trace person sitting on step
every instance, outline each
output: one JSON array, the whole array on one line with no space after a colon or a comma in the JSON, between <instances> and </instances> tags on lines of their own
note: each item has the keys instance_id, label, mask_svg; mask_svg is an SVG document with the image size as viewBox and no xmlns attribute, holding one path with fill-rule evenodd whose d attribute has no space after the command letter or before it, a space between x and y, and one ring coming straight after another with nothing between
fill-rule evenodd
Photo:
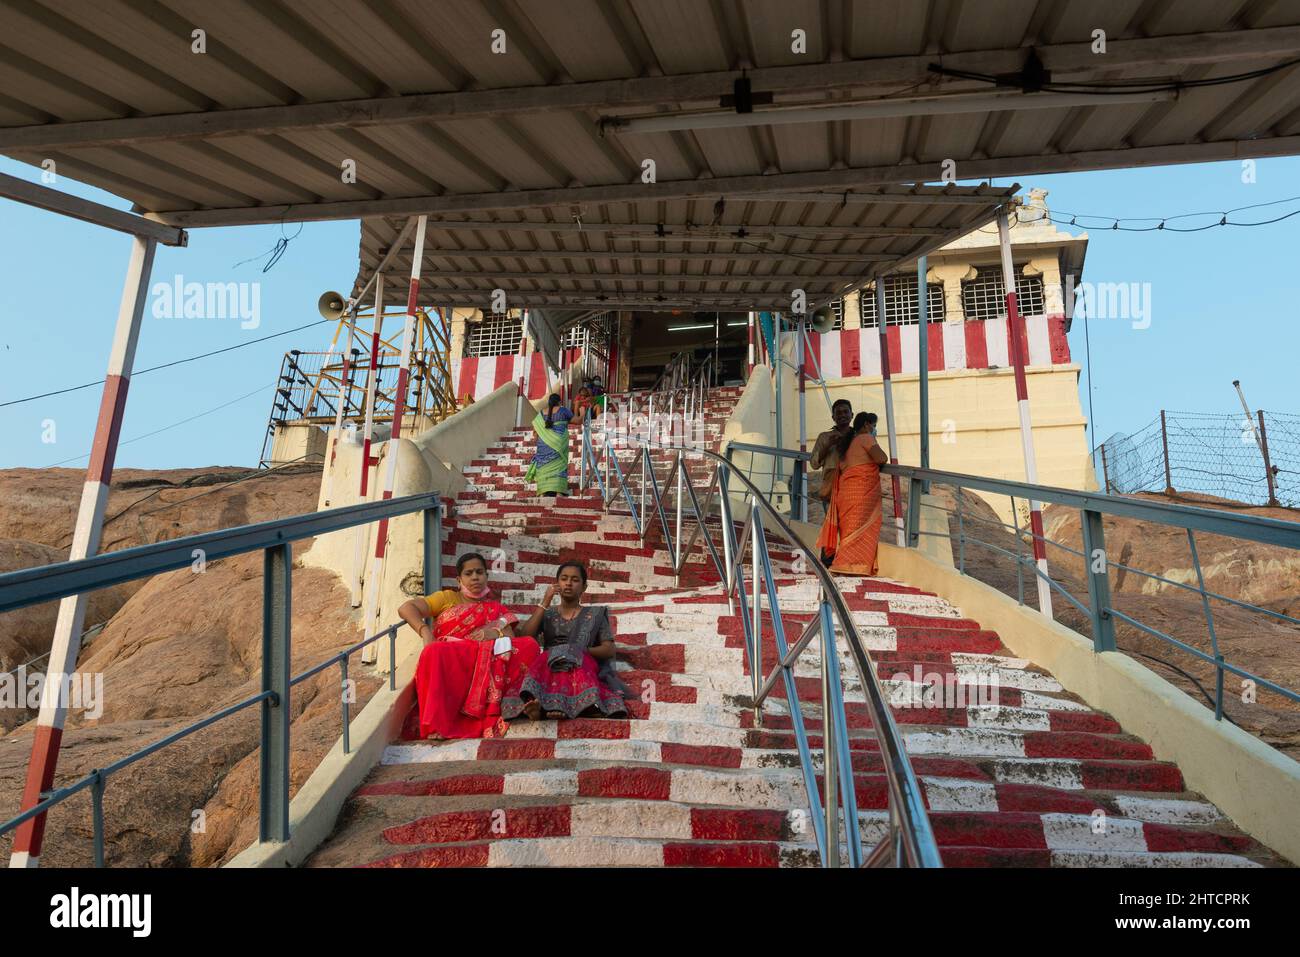
<instances>
[{"instance_id":1,"label":"person sitting on step","mask_svg":"<svg viewBox=\"0 0 1300 957\"><path fill-rule=\"evenodd\" d=\"M583 423L584 418L590 420L595 418L596 406L590 387L584 386L579 391L575 402L574 411L579 424Z\"/></svg>"},{"instance_id":2,"label":"person sitting on step","mask_svg":"<svg viewBox=\"0 0 1300 957\"><path fill-rule=\"evenodd\" d=\"M505 687L519 683L541 651L533 637L515 637L516 616L495 598L488 586L486 560L478 553L461 554L456 564L458 587L438 591L423 598L411 599L398 608L399 616L423 637L425 645L419 660L415 679L421 736L437 739L499 737L507 730L500 708Z\"/></svg>"},{"instance_id":3,"label":"person sitting on step","mask_svg":"<svg viewBox=\"0 0 1300 957\"><path fill-rule=\"evenodd\" d=\"M548 587L534 614L518 628L521 635L538 635L543 652L507 690L500 711L507 720L520 717L575 718L581 716L624 716L628 713L623 700L633 694L614 671L615 644L606 606L580 604L587 585L587 569L577 561L566 561L557 568L556 584ZM558 608L549 607L557 593L561 599Z\"/></svg>"}]
</instances>

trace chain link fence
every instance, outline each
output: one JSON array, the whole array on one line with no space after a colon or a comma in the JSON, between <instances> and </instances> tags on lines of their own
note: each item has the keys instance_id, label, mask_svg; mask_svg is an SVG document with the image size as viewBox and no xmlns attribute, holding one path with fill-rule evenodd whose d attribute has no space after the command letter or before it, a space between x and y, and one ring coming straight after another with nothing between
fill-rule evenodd
<instances>
[{"instance_id":1,"label":"chain link fence","mask_svg":"<svg viewBox=\"0 0 1300 957\"><path fill-rule=\"evenodd\" d=\"M1132 434L1112 436L1094 450L1095 468L1107 491L1128 494L1139 492L1206 494L1247 504L1300 507L1300 415L1260 411L1253 416L1162 411L1150 424Z\"/></svg>"}]
</instances>

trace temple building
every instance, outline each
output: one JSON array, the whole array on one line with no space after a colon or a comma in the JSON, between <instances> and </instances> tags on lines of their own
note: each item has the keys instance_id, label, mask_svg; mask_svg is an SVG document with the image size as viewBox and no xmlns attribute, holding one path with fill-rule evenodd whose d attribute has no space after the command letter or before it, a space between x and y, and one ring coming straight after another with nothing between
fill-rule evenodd
<instances>
[{"instance_id":1,"label":"temple building","mask_svg":"<svg viewBox=\"0 0 1300 957\"><path fill-rule=\"evenodd\" d=\"M1025 478L996 227L990 225L964 235L928 257L926 284L931 466L937 469L1013 479ZM1065 283L1081 283L1088 238L1060 230L1051 222L1044 189L1029 189L1012 222L1011 238L1017 297L1026 324L1028 386L1039 481L1045 485L1096 489L1079 389L1080 364L1074 360L1068 337L1072 324L1065 307ZM690 350L700 362L711 357L717 384L747 382L751 361L762 361L762 336L750 336L751 314L677 311L576 312L565 336L565 361L581 364L580 375L600 375L610 391L651 388L671 357ZM873 284L833 301L833 329L809 335L805 358L806 445L831 423L826 399L848 398L856 411L877 411L883 443L885 430L877 301ZM524 379L529 398L541 397L548 379L541 357L523 337L523 318L518 310L497 316L471 309L456 309L452 317L451 364L457 399L481 398L508 381ZM885 321L894 397L898 460L909 464L919 461L919 319L917 273L911 270L885 277ZM781 409L783 445L799 448L798 378L790 368L783 383ZM990 497L990 504L1009 521L1009 502ZM783 352L794 360L794 335L785 334ZM813 380L825 379L825 391Z\"/></svg>"}]
</instances>

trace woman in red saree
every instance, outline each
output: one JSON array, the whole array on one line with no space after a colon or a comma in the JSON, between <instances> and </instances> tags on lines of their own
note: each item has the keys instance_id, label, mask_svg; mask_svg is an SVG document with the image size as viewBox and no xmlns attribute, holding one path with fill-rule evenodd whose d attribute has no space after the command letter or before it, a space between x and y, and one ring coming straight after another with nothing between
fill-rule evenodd
<instances>
[{"instance_id":1,"label":"woman in red saree","mask_svg":"<svg viewBox=\"0 0 1300 957\"><path fill-rule=\"evenodd\" d=\"M882 520L880 476L879 468L888 458L874 438L877 416L863 411L855 417L852 430L842 440L839 466L832 477L831 495L817 545L834 558L829 569L839 573L868 576L878 574L877 551Z\"/></svg>"},{"instance_id":2,"label":"woman in red saree","mask_svg":"<svg viewBox=\"0 0 1300 957\"><path fill-rule=\"evenodd\" d=\"M513 637L517 616L493 598L487 584L487 565L482 556L470 552L457 560L458 588L442 590L426 597L405 602L399 610L400 616L426 640L415 674L421 737L470 738L503 736L508 726L500 713L504 689L526 673L541 651L531 637Z\"/></svg>"}]
</instances>

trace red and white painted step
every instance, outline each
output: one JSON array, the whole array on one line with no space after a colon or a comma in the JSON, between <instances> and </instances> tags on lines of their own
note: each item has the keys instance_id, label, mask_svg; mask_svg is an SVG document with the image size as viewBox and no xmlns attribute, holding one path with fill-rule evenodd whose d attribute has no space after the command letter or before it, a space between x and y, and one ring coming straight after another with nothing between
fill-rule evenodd
<instances>
[{"instance_id":1,"label":"red and white painted step","mask_svg":"<svg viewBox=\"0 0 1300 957\"><path fill-rule=\"evenodd\" d=\"M527 613L563 558L579 557L591 570L588 598L611 606L619 648L616 666L640 698L629 703L629 719L517 722L503 739L420 742L413 717L347 806L335 832L309 860L310 866L810 866L817 862L789 707L780 691L765 703L761 727L755 724L742 627L720 595L715 570L700 546L678 582L658 536L640 540L627 513L604 512L595 493L548 499L534 497L521 480L533 447L528 430L513 430L465 470L470 482L445 522L444 575L462 551L495 549L493 581L507 604ZM890 700L947 866L1256 866L1282 863L1273 853L1235 828L1213 805L1187 790L1176 765L1155 760L1149 747L1063 689L1048 672L1006 651L999 638L935 595L886 579L843 578L841 586ZM883 769L860 679L839 642L861 835L872 842L885 833L887 798ZM792 550L773 548L782 621L789 643L814 614L817 593L812 575L796 573ZM813 747L821 748L820 642L813 641L794 671L802 715ZM763 667L777 660L770 610L763 600ZM711 398L709 413L724 421L737 396L735 390Z\"/></svg>"}]
</instances>

